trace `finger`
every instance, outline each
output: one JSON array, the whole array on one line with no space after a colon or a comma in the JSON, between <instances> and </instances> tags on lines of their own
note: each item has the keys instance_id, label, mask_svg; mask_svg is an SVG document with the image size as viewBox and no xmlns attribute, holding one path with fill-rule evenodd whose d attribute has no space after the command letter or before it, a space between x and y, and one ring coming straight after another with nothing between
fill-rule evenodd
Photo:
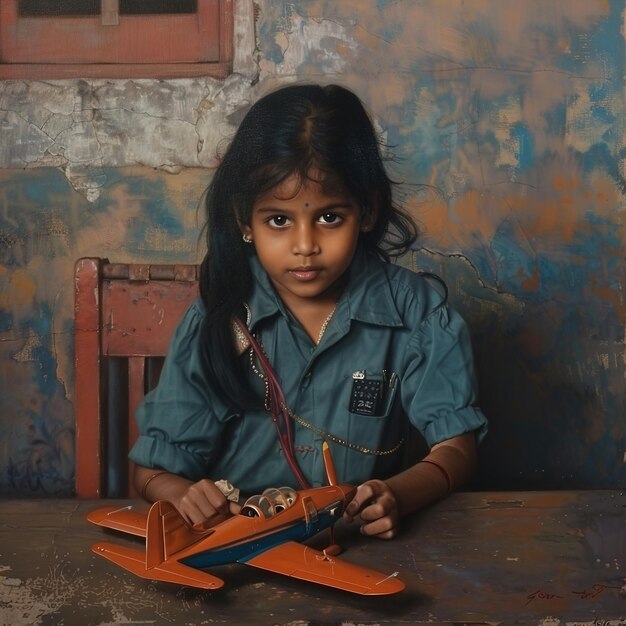
<instances>
[{"instance_id":1,"label":"finger","mask_svg":"<svg viewBox=\"0 0 626 626\"><path fill-rule=\"evenodd\" d=\"M188 508L188 511L190 520L193 526L200 530L205 530L220 523L232 516L230 513L225 514L212 508L208 513L206 509L202 510L196 506Z\"/></svg>"},{"instance_id":2,"label":"finger","mask_svg":"<svg viewBox=\"0 0 626 626\"><path fill-rule=\"evenodd\" d=\"M193 526L206 526L207 519L211 518L197 506L192 502L183 500L181 502L179 511L189 524Z\"/></svg>"},{"instance_id":3,"label":"finger","mask_svg":"<svg viewBox=\"0 0 626 626\"><path fill-rule=\"evenodd\" d=\"M207 514L206 509L203 513L199 508L194 506L188 517L188 521L198 530L205 530L225 520L234 515L239 514L242 506L234 502L228 502L229 508L228 514L223 514L222 512L213 510L212 512Z\"/></svg>"},{"instance_id":4,"label":"finger","mask_svg":"<svg viewBox=\"0 0 626 626\"><path fill-rule=\"evenodd\" d=\"M348 522L352 522L354 518L371 499L375 495L371 483L364 483L358 487L354 497L347 506L344 513L344 517Z\"/></svg>"},{"instance_id":5,"label":"finger","mask_svg":"<svg viewBox=\"0 0 626 626\"><path fill-rule=\"evenodd\" d=\"M363 524L360 529L360 530L363 535L372 536L383 539L390 539L396 536L397 532L397 519L392 515L380 518L368 523Z\"/></svg>"},{"instance_id":6,"label":"finger","mask_svg":"<svg viewBox=\"0 0 626 626\"><path fill-rule=\"evenodd\" d=\"M393 509L391 501L386 501L382 498L370 500L363 508L360 513L360 518L365 522L370 522L382 518L391 513Z\"/></svg>"},{"instance_id":7,"label":"finger","mask_svg":"<svg viewBox=\"0 0 626 626\"><path fill-rule=\"evenodd\" d=\"M394 528L384 532L380 533L369 534L366 536L370 536L376 539L389 540L394 539L397 535L397 529ZM365 534L367 533L362 533Z\"/></svg>"},{"instance_id":8,"label":"finger","mask_svg":"<svg viewBox=\"0 0 626 626\"><path fill-rule=\"evenodd\" d=\"M229 511L226 500L222 493L213 485L211 481L205 480L191 485L181 502L186 510L194 519L196 523L202 519L210 519L218 515L227 515Z\"/></svg>"},{"instance_id":9,"label":"finger","mask_svg":"<svg viewBox=\"0 0 626 626\"><path fill-rule=\"evenodd\" d=\"M197 483L199 490L210 504L214 508L216 512L223 514L229 514L229 509L228 502L222 491L217 487L213 481L206 479Z\"/></svg>"}]
</instances>

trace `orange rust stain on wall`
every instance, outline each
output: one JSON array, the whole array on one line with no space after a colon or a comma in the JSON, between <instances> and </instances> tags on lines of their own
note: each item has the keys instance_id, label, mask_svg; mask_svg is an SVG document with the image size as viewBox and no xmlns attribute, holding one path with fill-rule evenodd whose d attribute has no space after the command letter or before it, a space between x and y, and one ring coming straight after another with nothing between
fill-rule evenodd
<instances>
[{"instance_id":1,"label":"orange rust stain on wall","mask_svg":"<svg viewBox=\"0 0 626 626\"><path fill-rule=\"evenodd\" d=\"M504 196L498 197L475 190L459 195L453 206L448 206L442 201L433 200L426 203L410 205L411 213L417 217L424 226L429 238L443 245L467 245L479 233L484 240L489 239L503 220L514 214L516 220L524 229L528 237L537 242L543 241L548 243L558 241L560 246L569 244L590 233L590 226L584 215L588 210L597 215L603 211L596 210L594 202L585 201L584 194L563 194L558 197L537 197L530 200L528 196Z\"/></svg>"},{"instance_id":2,"label":"orange rust stain on wall","mask_svg":"<svg viewBox=\"0 0 626 626\"><path fill-rule=\"evenodd\" d=\"M34 280L25 269L20 269L15 270L11 278L9 293L9 302L10 306L22 306L31 304L35 300L36 284Z\"/></svg>"},{"instance_id":3,"label":"orange rust stain on wall","mask_svg":"<svg viewBox=\"0 0 626 626\"><path fill-rule=\"evenodd\" d=\"M521 289L526 292L529 293L538 291L540 286L540 277L538 268L534 267L532 272L532 276L527 278L521 282ZM520 268L520 272L523 273L523 269Z\"/></svg>"},{"instance_id":4,"label":"orange rust stain on wall","mask_svg":"<svg viewBox=\"0 0 626 626\"><path fill-rule=\"evenodd\" d=\"M565 198L549 199L537 203L532 214L528 216L525 220L534 236L540 238L555 236L563 244L573 241L588 229L585 223L581 223L579 212L575 203L567 195Z\"/></svg>"},{"instance_id":5,"label":"orange rust stain on wall","mask_svg":"<svg viewBox=\"0 0 626 626\"><path fill-rule=\"evenodd\" d=\"M10 301L10 297L9 290L5 288L6 281L10 278L8 277L9 271L4 265L0 265L0 285L2 285L2 289L0 289L0 308L4 309L8 309Z\"/></svg>"},{"instance_id":6,"label":"orange rust stain on wall","mask_svg":"<svg viewBox=\"0 0 626 626\"><path fill-rule=\"evenodd\" d=\"M493 236L498 225L508 214L510 210L503 200L477 190L472 190L458 196L453 203L448 204L442 199L435 196L426 202L409 204L409 210L418 220L429 240L434 241L439 245L456 248L475 244L477 236L485 242Z\"/></svg>"},{"instance_id":7,"label":"orange rust stain on wall","mask_svg":"<svg viewBox=\"0 0 626 626\"><path fill-rule=\"evenodd\" d=\"M615 234L624 241L626 231L621 224L619 212L623 202L618 188L610 177L604 172L585 173L574 159L547 159L527 174L528 186L482 184L472 190L457 192L447 203L445 197L434 194L425 202L413 197L409 204L410 210L423 225L429 239L443 246L475 245L477 234L483 242L487 242L503 221L512 218L523 230L533 245L547 251L555 244L561 249L573 243L578 243L593 231L598 234L598 229L616 227ZM480 173L476 168L481 159L463 160L464 171L468 172L469 180L478 180ZM495 172L483 174L483 180L495 179ZM428 181L436 189L439 178ZM590 220L590 215L600 219Z\"/></svg>"}]
</instances>

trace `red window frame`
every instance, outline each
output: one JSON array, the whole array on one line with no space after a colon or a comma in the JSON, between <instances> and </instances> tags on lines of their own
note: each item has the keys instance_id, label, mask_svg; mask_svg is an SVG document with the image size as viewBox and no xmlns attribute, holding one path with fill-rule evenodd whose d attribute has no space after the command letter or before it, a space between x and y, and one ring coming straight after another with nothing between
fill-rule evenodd
<instances>
[{"instance_id":1,"label":"red window frame","mask_svg":"<svg viewBox=\"0 0 626 626\"><path fill-rule=\"evenodd\" d=\"M233 0L198 0L197 14L119 15L105 10L98 16L20 17L18 13L18 0L0 0L0 79L47 79L81 77L135 78L139 77L154 78L181 77L202 75L224 77L232 71L233 45ZM117 2L105 2L101 6L117 6Z\"/></svg>"}]
</instances>

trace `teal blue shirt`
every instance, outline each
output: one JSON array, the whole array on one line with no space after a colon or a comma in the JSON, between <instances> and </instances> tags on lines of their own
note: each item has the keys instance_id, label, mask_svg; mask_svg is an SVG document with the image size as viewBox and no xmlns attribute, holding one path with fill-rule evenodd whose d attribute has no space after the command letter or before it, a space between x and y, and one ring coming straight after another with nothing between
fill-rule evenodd
<instances>
[{"instance_id":1,"label":"teal blue shirt","mask_svg":"<svg viewBox=\"0 0 626 626\"><path fill-rule=\"evenodd\" d=\"M402 469L404 440L410 427L420 432L428 446L467 432L476 431L479 439L486 433L486 419L475 405L476 391L471 344L465 323L427 279L405 268L386 263L358 249L349 271L348 283L319 345L315 344L283 304L255 256L251 262L255 283L248 304L251 312L250 327L260 341L281 382L290 410L304 421L293 422L295 456L311 485L326 484L320 448L324 439L329 440L340 481L355 485L374 477L384 478ZM137 414L140 435L129 456L141 466L157 467L194 479L227 479L245 494L258 493L269 486L298 485L281 452L271 416L263 410L240 413L222 403L201 369L201 327L205 312L199 299L190 307L175 332L157 388L146 396ZM249 378L262 396L264 383L249 366ZM375 450L389 454L371 454Z\"/></svg>"}]
</instances>

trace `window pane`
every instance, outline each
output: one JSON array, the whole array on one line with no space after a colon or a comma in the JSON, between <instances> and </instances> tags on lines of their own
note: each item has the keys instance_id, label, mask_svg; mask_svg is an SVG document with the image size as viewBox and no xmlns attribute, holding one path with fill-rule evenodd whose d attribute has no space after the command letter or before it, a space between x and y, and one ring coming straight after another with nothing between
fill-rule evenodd
<instances>
[{"instance_id":1,"label":"window pane","mask_svg":"<svg viewBox=\"0 0 626 626\"><path fill-rule=\"evenodd\" d=\"M81 15L99 15L101 0L19 0L18 5L19 15L27 17L32 16L58 16Z\"/></svg>"},{"instance_id":2,"label":"window pane","mask_svg":"<svg viewBox=\"0 0 626 626\"><path fill-rule=\"evenodd\" d=\"M197 10L197 0L120 0L119 5L119 10L120 14L170 14L195 13Z\"/></svg>"}]
</instances>

